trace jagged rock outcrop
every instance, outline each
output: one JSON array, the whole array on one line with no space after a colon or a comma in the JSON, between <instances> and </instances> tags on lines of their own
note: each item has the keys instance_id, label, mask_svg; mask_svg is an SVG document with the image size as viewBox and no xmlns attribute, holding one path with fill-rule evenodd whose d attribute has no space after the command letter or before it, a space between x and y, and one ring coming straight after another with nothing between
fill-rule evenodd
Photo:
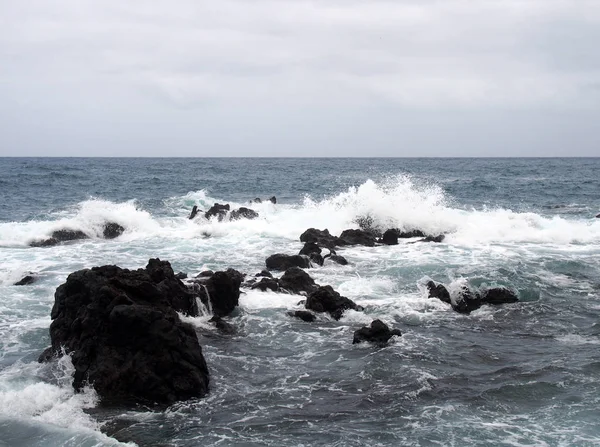
<instances>
[{"instance_id":1,"label":"jagged rock outcrop","mask_svg":"<svg viewBox=\"0 0 600 447\"><path fill-rule=\"evenodd\" d=\"M198 207L197 205L194 205L190 214L189 219L194 219L194 218L198 213L199 212Z\"/></svg>"},{"instance_id":2,"label":"jagged rock outcrop","mask_svg":"<svg viewBox=\"0 0 600 447\"><path fill-rule=\"evenodd\" d=\"M80 230L62 229L52 232L51 237L47 239L34 241L29 244L32 247L48 247L56 245L61 242L65 242L77 240L88 239L89 237L87 234Z\"/></svg>"},{"instance_id":3,"label":"jagged rock outcrop","mask_svg":"<svg viewBox=\"0 0 600 447\"><path fill-rule=\"evenodd\" d=\"M272 270L284 271L291 267L310 268L310 261L308 257L303 255L288 255L279 253L269 256L265 261L267 269Z\"/></svg>"},{"instance_id":4,"label":"jagged rock outcrop","mask_svg":"<svg viewBox=\"0 0 600 447\"><path fill-rule=\"evenodd\" d=\"M181 281L176 278L168 262L152 258L145 269L129 270L110 265L77 271L69 275L65 283L57 288L51 315L50 337L53 345L42 354L40 361L48 360L65 349L70 354L75 371L73 385L78 390L90 382L105 403L127 404L132 403L153 403L170 404L176 401L205 395L208 391L209 373L194 328L180 320L177 311L194 314L195 298Z\"/></svg>"},{"instance_id":5,"label":"jagged rock outcrop","mask_svg":"<svg viewBox=\"0 0 600 447\"><path fill-rule=\"evenodd\" d=\"M402 336L401 331L397 329L390 330L388 326L380 320L377 319L372 321L371 325L369 327L365 326L354 332L353 344L364 342L369 342L383 344L387 343L392 336Z\"/></svg>"},{"instance_id":6,"label":"jagged rock outcrop","mask_svg":"<svg viewBox=\"0 0 600 447\"><path fill-rule=\"evenodd\" d=\"M306 309L312 310L316 312L328 312L334 319L339 320L342 316L344 311L349 309L356 310L362 310L362 307L358 305L348 298L342 296L329 285L320 287L309 295L305 304Z\"/></svg>"},{"instance_id":7,"label":"jagged rock outcrop","mask_svg":"<svg viewBox=\"0 0 600 447\"><path fill-rule=\"evenodd\" d=\"M362 245L372 247L376 244L376 236L371 232L366 230L358 229L348 229L343 231L338 239L344 243L338 245Z\"/></svg>"},{"instance_id":8,"label":"jagged rock outcrop","mask_svg":"<svg viewBox=\"0 0 600 447\"><path fill-rule=\"evenodd\" d=\"M432 281L428 281L426 285L430 298L436 298L451 305L454 310L460 313L468 314L484 305L500 305L518 302L519 300L515 292L503 287L489 288L478 292L474 292L467 286L463 286L457 293L455 297L451 298L449 291L441 284L437 284Z\"/></svg>"},{"instance_id":9,"label":"jagged rock outcrop","mask_svg":"<svg viewBox=\"0 0 600 447\"><path fill-rule=\"evenodd\" d=\"M228 269L225 271L219 271L215 272L211 275L199 277L196 278L195 282L198 287L196 288L198 295L201 300L212 312L214 316L221 317L229 315L239 305L240 288L244 275L236 270L232 269Z\"/></svg>"}]
</instances>

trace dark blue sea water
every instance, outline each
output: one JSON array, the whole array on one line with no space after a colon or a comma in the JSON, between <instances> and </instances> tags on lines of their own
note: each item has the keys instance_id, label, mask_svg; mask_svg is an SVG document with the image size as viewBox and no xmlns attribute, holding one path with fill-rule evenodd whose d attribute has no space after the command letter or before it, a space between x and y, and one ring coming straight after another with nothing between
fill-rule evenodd
<instances>
[{"instance_id":1,"label":"dark blue sea water","mask_svg":"<svg viewBox=\"0 0 600 447\"><path fill-rule=\"evenodd\" d=\"M0 160L0 428L0 446L113 445L124 442L153 446L231 445L590 446L600 444L600 321L600 198L600 159L174 159L4 158ZM319 284L328 284L366 308L364 312L348 311L339 322L323 316L312 324L290 319L285 312L298 307L299 296L244 290L239 308L229 320L239 331L233 336L218 335L206 316L186 319L196 327L211 373L210 396L160 409L103 407L92 388L76 395L70 387L72 367L67 356L57 365L39 365L35 359L49 343L48 331L54 290L74 270L108 263L138 269L152 256L170 261L175 270L194 275L203 270L232 267L252 275L264 268L265 257L278 252L296 254L301 247L298 237L307 227L327 228L334 234L357 226L356 218L369 215L379 227L420 228L432 234L446 233L444 243L367 247L348 247L338 251L350 261L348 267L330 264L308 270ZM429 279L445 283L454 292L467 282L472 288L503 285L518 291L520 303L480 309L468 315L457 314L447 304L428 298L424 283ZM277 196L278 202L251 205L261 216L253 221L220 222L186 218L193 204L205 209L216 202L247 206L251 198ZM378 318L404 332L386 346L352 345L352 332ZM59 228L79 229L93 236L88 240L44 248L32 248L27 245ZM122 224L127 231L114 241L101 239L102 225L109 220ZM12 284L31 271L39 280L29 287Z\"/></svg>"}]
</instances>

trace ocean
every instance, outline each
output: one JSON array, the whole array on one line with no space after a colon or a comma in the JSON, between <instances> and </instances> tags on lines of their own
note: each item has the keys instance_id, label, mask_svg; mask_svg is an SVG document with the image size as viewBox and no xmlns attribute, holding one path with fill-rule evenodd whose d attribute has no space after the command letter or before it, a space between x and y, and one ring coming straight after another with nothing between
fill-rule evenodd
<instances>
[{"instance_id":1,"label":"ocean","mask_svg":"<svg viewBox=\"0 0 600 447\"><path fill-rule=\"evenodd\" d=\"M600 158L537 159L265 158L1 158L0 169L0 446L97 446L112 445L173 446L596 446L600 444L600 223ZM103 407L92 387L76 394L71 387L72 365L68 356L53 364L38 364L37 357L50 343L48 330L55 289L75 270L109 264L137 270L154 257L170 261L175 271L194 276L204 270L237 269L251 276L265 268L265 258L274 253L297 254L302 246L298 236L308 228L328 229L333 235L357 226L357 219L366 215L383 228L419 228L430 234L447 234L444 242L411 244L407 239L394 246L344 247L337 251L350 261L346 266L329 263L307 270L318 284L327 284L365 308L363 312L347 311L339 322L322 315L312 324L288 317L287 311L300 308L300 296L244 289L238 310L227 319L238 332L223 336L208 322L209 316L183 318L195 326L212 377L208 396L166 407ZM446 303L428 297L425 284L430 278L453 291L468 283L473 288L506 286L518 292L519 303L482 307L468 315L455 312ZM187 218L194 204L204 211L215 202L250 207L259 213L259 219L221 222ZM385 345L352 344L353 332L377 318L403 333ZM50 247L30 248L29 243L62 228L80 229L93 237ZM112 240L101 239L102 226L109 221L124 226L124 235ZM30 272L38 279L29 286L13 285ZM278 203L248 204L255 196L265 199L275 195Z\"/></svg>"}]
</instances>

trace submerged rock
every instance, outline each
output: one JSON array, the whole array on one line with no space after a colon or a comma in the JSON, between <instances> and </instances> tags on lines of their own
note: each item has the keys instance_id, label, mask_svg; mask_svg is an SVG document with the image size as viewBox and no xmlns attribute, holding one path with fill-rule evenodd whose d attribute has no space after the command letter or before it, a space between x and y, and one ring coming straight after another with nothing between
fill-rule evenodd
<instances>
[{"instance_id":1,"label":"submerged rock","mask_svg":"<svg viewBox=\"0 0 600 447\"><path fill-rule=\"evenodd\" d=\"M426 236L426 237L414 242L430 242L441 243L445 239L445 235L441 234L443 235L433 236Z\"/></svg>"},{"instance_id":2,"label":"submerged rock","mask_svg":"<svg viewBox=\"0 0 600 447\"><path fill-rule=\"evenodd\" d=\"M194 328L179 319L176 311L187 313L196 306L194 297L174 274L168 262L152 258L145 269L129 270L110 265L74 272L57 289L51 315L50 337L53 345L41 355L40 361L47 360L64 349L70 354L75 371L73 385L77 391L89 382L105 402L121 404L128 403L153 403L170 404L178 400L204 396L208 392L209 374Z\"/></svg>"},{"instance_id":3,"label":"submerged rock","mask_svg":"<svg viewBox=\"0 0 600 447\"><path fill-rule=\"evenodd\" d=\"M335 250L330 250L330 253L324 256L322 260L329 259L334 262L341 265L345 265L349 264L345 257L336 254Z\"/></svg>"},{"instance_id":4,"label":"submerged rock","mask_svg":"<svg viewBox=\"0 0 600 447\"><path fill-rule=\"evenodd\" d=\"M243 207L240 207L240 208L231 212L230 216L230 220L238 220L243 218L246 219L254 219L259 217L259 214L255 211L251 209Z\"/></svg>"},{"instance_id":5,"label":"submerged rock","mask_svg":"<svg viewBox=\"0 0 600 447\"><path fill-rule=\"evenodd\" d=\"M384 323L381 320L377 319L371 323L370 327L365 326L354 332L353 344L364 342L364 341L369 342L384 344L393 336L402 336L401 331L396 329L392 330Z\"/></svg>"},{"instance_id":6,"label":"submerged rock","mask_svg":"<svg viewBox=\"0 0 600 447\"><path fill-rule=\"evenodd\" d=\"M267 269L274 270L284 271L291 267L310 268L310 261L307 256L299 255L288 255L279 253L269 256L265 261Z\"/></svg>"},{"instance_id":7,"label":"submerged rock","mask_svg":"<svg viewBox=\"0 0 600 447\"><path fill-rule=\"evenodd\" d=\"M273 276L267 269L263 270L259 273L254 276L256 277L265 277L272 278Z\"/></svg>"},{"instance_id":8,"label":"submerged rock","mask_svg":"<svg viewBox=\"0 0 600 447\"><path fill-rule=\"evenodd\" d=\"M329 285L320 287L309 295L304 306L308 309L317 312L328 312L334 319L339 320L342 316L344 311L349 309L356 310L362 310L362 307L359 306L351 300L342 296Z\"/></svg>"}]
</instances>

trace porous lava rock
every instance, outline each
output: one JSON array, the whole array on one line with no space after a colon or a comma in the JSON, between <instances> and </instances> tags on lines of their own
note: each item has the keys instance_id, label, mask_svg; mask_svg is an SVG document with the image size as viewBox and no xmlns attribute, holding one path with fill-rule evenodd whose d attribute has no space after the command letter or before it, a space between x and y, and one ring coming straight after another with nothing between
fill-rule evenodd
<instances>
[{"instance_id":1,"label":"porous lava rock","mask_svg":"<svg viewBox=\"0 0 600 447\"><path fill-rule=\"evenodd\" d=\"M180 320L177 311L185 312L194 307L194 297L174 274L168 262L152 258L145 269L129 270L112 265L80 270L69 275L65 283L57 288L51 315L50 335L52 344L40 357L40 361L49 359L63 350L70 354L75 369L73 387L78 390L90 383L104 402L118 404L151 403L170 404L178 400L204 396L208 392L209 374L194 328Z\"/></svg>"},{"instance_id":2,"label":"porous lava rock","mask_svg":"<svg viewBox=\"0 0 600 447\"><path fill-rule=\"evenodd\" d=\"M369 342L381 344L385 344L393 336L402 336L401 331L397 329L390 330L388 326L380 320L377 319L372 321L371 325L369 327L365 326L354 332L353 344L364 342Z\"/></svg>"},{"instance_id":3,"label":"porous lava rock","mask_svg":"<svg viewBox=\"0 0 600 447\"><path fill-rule=\"evenodd\" d=\"M306 309L321 313L326 312L330 314L334 319L339 320L342 316L344 311L349 309L356 310L362 310L362 307L351 300L342 296L330 286L321 286L309 295L305 304Z\"/></svg>"}]
</instances>

